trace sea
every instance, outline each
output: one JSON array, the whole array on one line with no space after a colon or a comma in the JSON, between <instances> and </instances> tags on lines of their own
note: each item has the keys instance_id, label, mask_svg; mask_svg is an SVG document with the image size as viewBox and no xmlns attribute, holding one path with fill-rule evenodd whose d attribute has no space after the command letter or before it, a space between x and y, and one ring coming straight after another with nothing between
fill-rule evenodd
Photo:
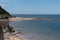
<instances>
[{"instance_id":1,"label":"sea","mask_svg":"<svg viewBox=\"0 0 60 40\"><path fill-rule=\"evenodd\" d=\"M21 20L19 21L15 21L11 22L11 26L15 26L14 27L17 31L22 32L20 34L26 38L28 40L60 40L60 20ZM50 15L44 14L46 15L40 14L14 14L12 15L18 17L31 18L60 18L60 15Z\"/></svg>"}]
</instances>

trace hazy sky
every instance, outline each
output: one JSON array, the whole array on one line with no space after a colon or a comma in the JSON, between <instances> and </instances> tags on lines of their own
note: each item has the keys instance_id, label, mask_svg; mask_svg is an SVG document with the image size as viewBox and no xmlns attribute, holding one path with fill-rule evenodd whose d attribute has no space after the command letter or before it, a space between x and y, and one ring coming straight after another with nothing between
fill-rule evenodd
<instances>
[{"instance_id":1,"label":"hazy sky","mask_svg":"<svg viewBox=\"0 0 60 40\"><path fill-rule=\"evenodd\" d=\"M60 0L0 0L0 5L10 13L13 14L60 14Z\"/></svg>"}]
</instances>

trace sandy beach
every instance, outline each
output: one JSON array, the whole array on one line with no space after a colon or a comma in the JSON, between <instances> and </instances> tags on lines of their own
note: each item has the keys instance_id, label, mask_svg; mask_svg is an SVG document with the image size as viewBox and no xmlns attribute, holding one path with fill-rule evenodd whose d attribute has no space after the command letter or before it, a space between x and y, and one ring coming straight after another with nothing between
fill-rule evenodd
<instances>
[{"instance_id":1,"label":"sandy beach","mask_svg":"<svg viewBox=\"0 0 60 40\"><path fill-rule=\"evenodd\" d=\"M12 17L14 18L9 18L9 21L15 21L26 20L33 20L37 18L28 18L16 17Z\"/></svg>"},{"instance_id":2,"label":"sandy beach","mask_svg":"<svg viewBox=\"0 0 60 40\"><path fill-rule=\"evenodd\" d=\"M7 40L27 40L19 34L15 34L15 35L8 33L4 33L4 39Z\"/></svg>"},{"instance_id":3,"label":"sandy beach","mask_svg":"<svg viewBox=\"0 0 60 40\"><path fill-rule=\"evenodd\" d=\"M13 17L8 19L10 20L8 21L15 21L26 20L60 20L60 18L29 18L17 17Z\"/></svg>"}]
</instances>

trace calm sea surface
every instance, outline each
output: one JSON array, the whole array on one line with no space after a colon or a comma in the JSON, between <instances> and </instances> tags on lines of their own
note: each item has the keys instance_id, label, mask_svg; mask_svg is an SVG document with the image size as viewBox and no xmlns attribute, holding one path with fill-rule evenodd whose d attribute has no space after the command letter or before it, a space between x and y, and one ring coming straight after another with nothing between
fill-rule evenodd
<instances>
[{"instance_id":1,"label":"calm sea surface","mask_svg":"<svg viewBox=\"0 0 60 40\"><path fill-rule=\"evenodd\" d=\"M60 40L60 20L27 20L23 21L16 21L11 23L11 25L15 27L16 29L17 30L21 32L21 36L22 35L28 39L29 40ZM34 18L60 18L60 15L21 15L23 14L19 15L17 14L13 16L23 17Z\"/></svg>"}]
</instances>

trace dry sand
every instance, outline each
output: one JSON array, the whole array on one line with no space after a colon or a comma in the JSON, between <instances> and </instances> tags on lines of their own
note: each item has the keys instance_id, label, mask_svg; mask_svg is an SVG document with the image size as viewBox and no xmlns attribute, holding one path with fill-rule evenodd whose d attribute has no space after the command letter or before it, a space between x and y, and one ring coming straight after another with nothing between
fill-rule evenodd
<instances>
[{"instance_id":1,"label":"dry sand","mask_svg":"<svg viewBox=\"0 0 60 40\"><path fill-rule=\"evenodd\" d=\"M33 20L37 18L24 18L20 17L16 17L14 18L9 18L9 21L15 21L26 20Z\"/></svg>"},{"instance_id":2,"label":"dry sand","mask_svg":"<svg viewBox=\"0 0 60 40\"><path fill-rule=\"evenodd\" d=\"M23 37L18 35L13 35L9 33L4 33L4 39L7 40L27 40Z\"/></svg>"},{"instance_id":3,"label":"dry sand","mask_svg":"<svg viewBox=\"0 0 60 40\"><path fill-rule=\"evenodd\" d=\"M24 18L20 17L16 17L14 18L9 18L9 21L15 21L26 20L60 20L60 18Z\"/></svg>"}]
</instances>

